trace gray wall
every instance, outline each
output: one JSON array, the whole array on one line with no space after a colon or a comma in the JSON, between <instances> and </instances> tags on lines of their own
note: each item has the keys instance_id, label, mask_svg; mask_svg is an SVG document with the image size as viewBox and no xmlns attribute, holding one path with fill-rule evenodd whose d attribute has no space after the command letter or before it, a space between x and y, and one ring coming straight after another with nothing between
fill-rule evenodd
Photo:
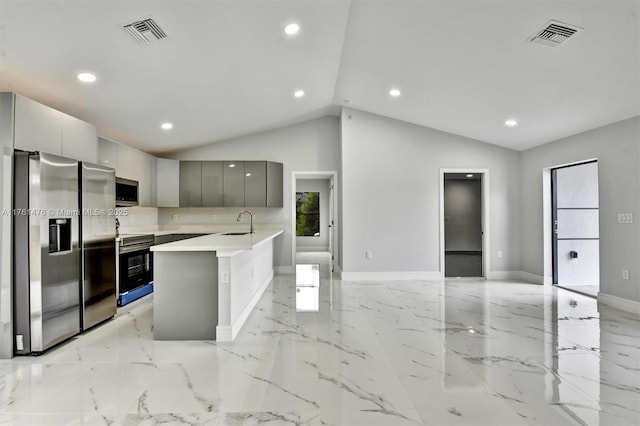
<instances>
[{"instance_id":1,"label":"gray wall","mask_svg":"<svg viewBox=\"0 0 640 426\"><path fill-rule=\"evenodd\" d=\"M527 272L542 276L544 272L543 243L543 168L577 162L594 158L598 159L600 206L600 292L634 301L640 302L640 155L640 117L635 117L627 120L567 138L522 152L521 159L522 226L521 230L522 244L522 269ZM617 213L634 213L634 224L617 224ZM630 280L622 280L622 269L630 270Z\"/></svg>"},{"instance_id":2,"label":"gray wall","mask_svg":"<svg viewBox=\"0 0 640 426\"><path fill-rule=\"evenodd\" d=\"M296 186L296 192L320 192L320 234L318 237L308 236L296 236L296 246L298 251L309 250L328 250L329 244L329 233L328 229L329 213L329 179L321 180L315 180L297 179Z\"/></svg>"},{"instance_id":3,"label":"gray wall","mask_svg":"<svg viewBox=\"0 0 640 426\"><path fill-rule=\"evenodd\" d=\"M231 140L173 153L170 158L182 160L265 160L283 163L284 208L253 208L255 224L270 223L283 225L285 233L274 241L274 261L276 266L292 266L292 226L295 219L293 212L293 194L292 171L337 171L340 166L339 137L339 121L337 117L328 116L302 123ZM239 208L158 208L158 224L200 223L235 223ZM173 220L173 214L178 214L178 221Z\"/></svg>"},{"instance_id":4,"label":"gray wall","mask_svg":"<svg viewBox=\"0 0 640 426\"><path fill-rule=\"evenodd\" d=\"M386 272L397 271L432 272L440 270L439 204L440 200L440 168L481 168L490 170L490 210L491 216L489 237L491 246L490 271L517 271L520 267L520 193L519 154L514 151L463 137L344 107L342 114L342 189L341 193L343 250L343 272ZM373 251L373 259L365 259L365 251ZM504 257L497 258L497 250L503 251Z\"/></svg>"},{"instance_id":5,"label":"gray wall","mask_svg":"<svg viewBox=\"0 0 640 426\"><path fill-rule=\"evenodd\" d=\"M482 251L482 223L481 180L468 180L450 179L445 181L444 206L445 228L445 250Z\"/></svg>"}]
</instances>

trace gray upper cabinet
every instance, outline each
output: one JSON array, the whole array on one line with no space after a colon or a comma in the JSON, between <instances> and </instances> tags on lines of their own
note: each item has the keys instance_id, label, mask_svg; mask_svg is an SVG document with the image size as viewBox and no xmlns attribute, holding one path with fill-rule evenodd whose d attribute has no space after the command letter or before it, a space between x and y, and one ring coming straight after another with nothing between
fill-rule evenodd
<instances>
[{"instance_id":1,"label":"gray upper cabinet","mask_svg":"<svg viewBox=\"0 0 640 426\"><path fill-rule=\"evenodd\" d=\"M245 190L244 185L245 173L244 169L245 163L244 161L225 161L223 164L223 206L227 207L241 207L245 205L244 202Z\"/></svg>"},{"instance_id":2,"label":"gray upper cabinet","mask_svg":"<svg viewBox=\"0 0 640 426\"><path fill-rule=\"evenodd\" d=\"M267 186L266 161L245 161L245 166L244 170L245 174L244 181L244 206L249 207L262 207L267 206L267 196L266 192Z\"/></svg>"},{"instance_id":3,"label":"gray upper cabinet","mask_svg":"<svg viewBox=\"0 0 640 426\"><path fill-rule=\"evenodd\" d=\"M180 207L202 207L202 162L198 161L180 161L180 176L179 189L180 187L179 201Z\"/></svg>"},{"instance_id":4,"label":"gray upper cabinet","mask_svg":"<svg viewBox=\"0 0 640 426\"><path fill-rule=\"evenodd\" d=\"M180 161L180 171L179 182L180 192L179 203L180 207L283 207L283 164L263 161Z\"/></svg>"},{"instance_id":5,"label":"gray upper cabinet","mask_svg":"<svg viewBox=\"0 0 640 426\"><path fill-rule=\"evenodd\" d=\"M62 119L63 113L54 109L18 95L15 95L15 126L14 145L16 149L20 149L28 151L41 151L58 155L62 155Z\"/></svg>"},{"instance_id":6,"label":"gray upper cabinet","mask_svg":"<svg viewBox=\"0 0 640 426\"><path fill-rule=\"evenodd\" d=\"M219 161L202 161L202 176L201 180L202 190L202 207L218 207L223 205L223 162Z\"/></svg>"},{"instance_id":7,"label":"gray upper cabinet","mask_svg":"<svg viewBox=\"0 0 640 426\"><path fill-rule=\"evenodd\" d=\"M266 207L283 207L283 163L266 162L266 180L267 184L266 189Z\"/></svg>"}]
</instances>

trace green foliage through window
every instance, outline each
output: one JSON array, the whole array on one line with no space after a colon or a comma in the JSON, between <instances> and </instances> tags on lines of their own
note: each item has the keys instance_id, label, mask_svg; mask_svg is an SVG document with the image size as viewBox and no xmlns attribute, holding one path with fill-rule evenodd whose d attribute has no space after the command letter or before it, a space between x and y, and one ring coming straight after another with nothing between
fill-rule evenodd
<instances>
[{"instance_id":1,"label":"green foliage through window","mask_svg":"<svg viewBox=\"0 0 640 426\"><path fill-rule=\"evenodd\" d=\"M296 236L320 236L320 219L319 202L320 192L296 192Z\"/></svg>"}]
</instances>

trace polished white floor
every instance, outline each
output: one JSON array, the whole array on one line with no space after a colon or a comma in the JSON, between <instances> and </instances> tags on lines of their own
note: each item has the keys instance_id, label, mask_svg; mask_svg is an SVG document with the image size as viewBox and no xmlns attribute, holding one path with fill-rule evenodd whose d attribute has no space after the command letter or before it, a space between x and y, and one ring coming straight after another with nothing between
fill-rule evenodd
<instances>
[{"instance_id":1,"label":"polished white floor","mask_svg":"<svg viewBox=\"0 0 640 426\"><path fill-rule=\"evenodd\" d=\"M464 280L357 283L330 280L325 256L306 255L299 263L319 264L319 286L305 278L297 290L293 274L277 276L234 343L152 341L152 296L129 305L114 320L39 357L22 357L0 362L0 425L131 425L135 424L280 425L640 425L640 323L637 318L602 306L599 313L594 299L556 288L506 282Z\"/></svg>"}]
</instances>

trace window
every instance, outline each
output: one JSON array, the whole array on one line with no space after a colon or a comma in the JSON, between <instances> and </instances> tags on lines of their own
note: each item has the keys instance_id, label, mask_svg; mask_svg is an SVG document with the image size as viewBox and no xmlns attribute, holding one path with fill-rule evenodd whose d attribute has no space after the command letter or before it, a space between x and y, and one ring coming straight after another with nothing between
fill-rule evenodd
<instances>
[{"instance_id":1,"label":"window","mask_svg":"<svg viewBox=\"0 0 640 426\"><path fill-rule=\"evenodd\" d=\"M320 219L319 202L320 192L296 192L296 236L320 236Z\"/></svg>"}]
</instances>

